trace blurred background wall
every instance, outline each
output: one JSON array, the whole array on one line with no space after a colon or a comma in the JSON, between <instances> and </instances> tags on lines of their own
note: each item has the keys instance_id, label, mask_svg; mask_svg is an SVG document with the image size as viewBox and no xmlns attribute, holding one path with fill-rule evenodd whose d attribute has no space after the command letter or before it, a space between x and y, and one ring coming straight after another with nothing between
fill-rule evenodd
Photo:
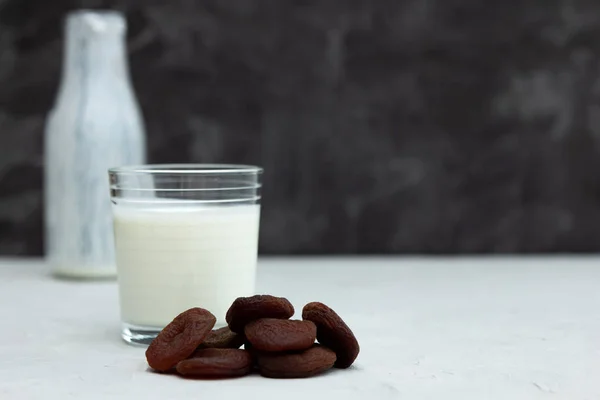
<instances>
[{"instance_id":1,"label":"blurred background wall","mask_svg":"<svg viewBox=\"0 0 600 400\"><path fill-rule=\"evenodd\" d=\"M0 254L43 254L43 126L57 89L62 58L62 21L66 12L76 8L112 8L127 12L129 55L133 83L145 116L151 162L222 162L259 164L265 167L261 249L263 253L469 253L492 252L591 252L600 248L600 3L593 0L507 0L500 2L477 0L202 0L114 0L0 0Z\"/></svg>"}]
</instances>

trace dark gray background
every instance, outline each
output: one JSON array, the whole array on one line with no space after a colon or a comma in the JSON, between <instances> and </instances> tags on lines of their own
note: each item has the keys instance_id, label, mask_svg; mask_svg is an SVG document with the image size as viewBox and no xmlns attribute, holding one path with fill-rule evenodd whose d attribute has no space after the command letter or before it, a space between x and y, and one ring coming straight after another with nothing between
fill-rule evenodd
<instances>
[{"instance_id":1,"label":"dark gray background","mask_svg":"<svg viewBox=\"0 0 600 400\"><path fill-rule=\"evenodd\" d=\"M62 53L62 20L67 9L109 7L128 12L130 56L134 85L146 118L151 162L227 162L260 164L266 168L261 248L265 253L394 253L587 252L600 250L600 2L571 0L366 0L344 1L314 0L226 1L204 0L134 1L0 0L0 254L43 254L42 219L42 128L57 89Z\"/></svg>"}]
</instances>

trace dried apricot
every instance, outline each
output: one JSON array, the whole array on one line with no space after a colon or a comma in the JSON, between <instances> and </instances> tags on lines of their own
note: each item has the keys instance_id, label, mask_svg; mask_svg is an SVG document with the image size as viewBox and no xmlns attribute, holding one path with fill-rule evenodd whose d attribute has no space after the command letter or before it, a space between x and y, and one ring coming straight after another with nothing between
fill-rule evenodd
<instances>
[{"instance_id":1,"label":"dried apricot","mask_svg":"<svg viewBox=\"0 0 600 400\"><path fill-rule=\"evenodd\" d=\"M256 295L249 297L240 297L235 300L227 312L226 316L226 320L230 329L234 332L238 333L242 333L246 324L252 321L263 318L289 319L294 313L294 309L292 305L287 299L268 295Z\"/></svg>"},{"instance_id":2,"label":"dried apricot","mask_svg":"<svg viewBox=\"0 0 600 400\"><path fill-rule=\"evenodd\" d=\"M212 330L203 343L201 343L198 349L211 348L233 348L237 349L243 345L245 341L245 336L231 331L228 326L226 326L219 329Z\"/></svg>"},{"instance_id":3,"label":"dried apricot","mask_svg":"<svg viewBox=\"0 0 600 400\"><path fill-rule=\"evenodd\" d=\"M145 354L149 365L154 369L160 371L166 371L172 368L180 361L189 357L204 340L208 336L216 322L215 316L207 310L200 308L192 308L180 314L160 332L157 336L150 344Z\"/></svg>"},{"instance_id":4,"label":"dried apricot","mask_svg":"<svg viewBox=\"0 0 600 400\"><path fill-rule=\"evenodd\" d=\"M351 330L335 311L322 303L316 302L312 302L304 306L302 313L302 319L314 322L317 327L317 338L318 342L332 349L337 354L336 368L348 368L354 361L359 354L360 348L356 338Z\"/></svg>"},{"instance_id":5,"label":"dried apricot","mask_svg":"<svg viewBox=\"0 0 600 400\"><path fill-rule=\"evenodd\" d=\"M277 352L308 349L314 344L317 332L316 325L310 321L263 318L249 323L245 327L245 332L247 340L259 351Z\"/></svg>"},{"instance_id":6,"label":"dried apricot","mask_svg":"<svg viewBox=\"0 0 600 400\"><path fill-rule=\"evenodd\" d=\"M226 348L207 348L195 352L193 357L179 362L176 367L178 373L185 376L196 377L210 377L212 378L242 376L247 374L251 371L253 364L253 360L251 354L245 350Z\"/></svg>"},{"instance_id":7,"label":"dried apricot","mask_svg":"<svg viewBox=\"0 0 600 400\"><path fill-rule=\"evenodd\" d=\"M336 353L322 345L314 345L310 349L297 353L259 353L257 357L259 371L262 376L273 378L303 378L313 376L323 372L331 368L334 364L336 360Z\"/></svg>"}]
</instances>

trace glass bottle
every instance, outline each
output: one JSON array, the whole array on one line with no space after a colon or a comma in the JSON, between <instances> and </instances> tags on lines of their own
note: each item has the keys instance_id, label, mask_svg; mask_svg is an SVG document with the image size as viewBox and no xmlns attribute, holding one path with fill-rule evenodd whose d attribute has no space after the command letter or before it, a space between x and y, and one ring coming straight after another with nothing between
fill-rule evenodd
<instances>
[{"instance_id":1,"label":"glass bottle","mask_svg":"<svg viewBox=\"0 0 600 400\"><path fill-rule=\"evenodd\" d=\"M111 207L106 195L108 188L107 169L117 166L145 163L145 141L143 121L129 77L125 39L126 21L122 13L111 11L92 11L83 10L68 13L65 24L66 41L61 81L55 104L48 117L45 135L45 192L46 256L54 274L73 278L95 278L116 276Z\"/></svg>"}]
</instances>

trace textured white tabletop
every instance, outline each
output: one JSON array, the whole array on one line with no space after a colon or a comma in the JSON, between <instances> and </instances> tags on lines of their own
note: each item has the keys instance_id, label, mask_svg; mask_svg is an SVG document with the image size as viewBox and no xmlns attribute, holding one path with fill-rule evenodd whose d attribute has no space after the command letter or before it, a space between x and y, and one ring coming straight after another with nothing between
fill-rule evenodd
<instances>
[{"instance_id":1,"label":"textured white tabletop","mask_svg":"<svg viewBox=\"0 0 600 400\"><path fill-rule=\"evenodd\" d=\"M126 345L119 337L117 288L115 282L73 282L56 280L48 276L41 261L3 259L0 265L0 399L258 399L317 399L339 397L345 399L566 399L573 400L600 399L600 258L531 258L527 259L443 258L432 259L372 258L306 258L302 259L262 259L259 268L259 291L288 297L298 310L308 301L319 300L336 309L354 331L361 345L361 354L350 370L335 370L320 377L303 380L274 380L253 376L230 380L198 381L147 372L143 349Z\"/></svg>"}]
</instances>

